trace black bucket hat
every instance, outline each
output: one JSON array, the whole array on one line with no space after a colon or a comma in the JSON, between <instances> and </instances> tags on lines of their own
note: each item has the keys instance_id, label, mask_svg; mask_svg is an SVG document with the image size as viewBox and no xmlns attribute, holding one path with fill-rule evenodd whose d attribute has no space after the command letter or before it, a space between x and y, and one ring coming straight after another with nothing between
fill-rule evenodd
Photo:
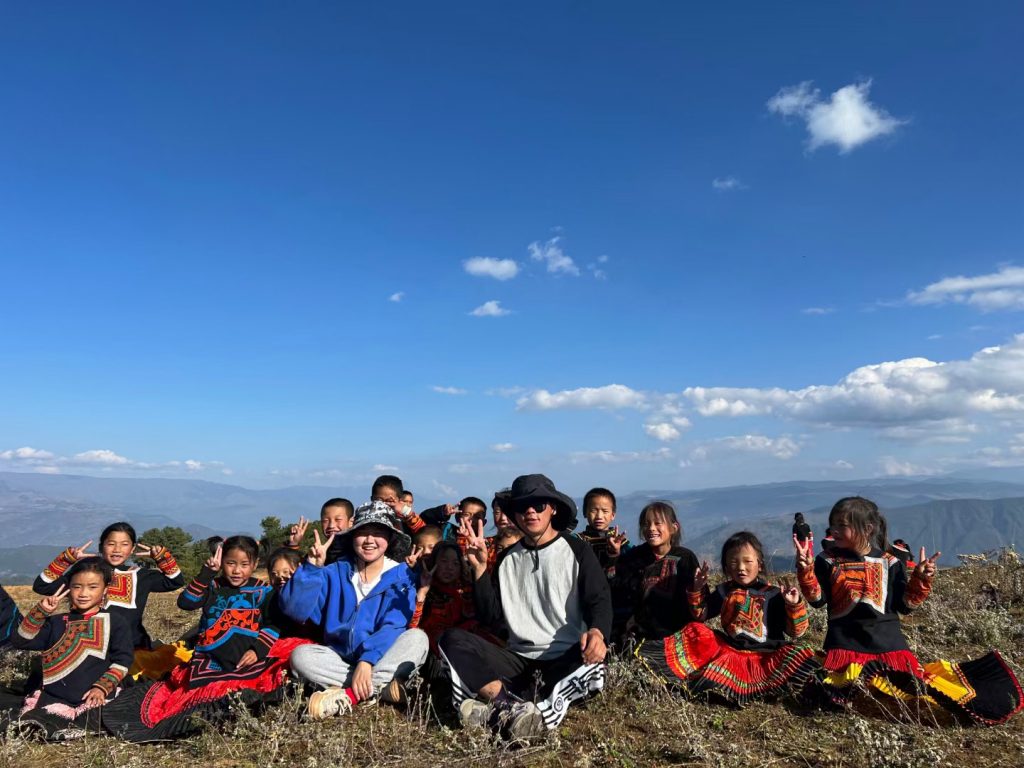
<instances>
[{"instance_id":1,"label":"black bucket hat","mask_svg":"<svg viewBox=\"0 0 1024 768\"><path fill-rule=\"evenodd\" d=\"M546 501L556 509L552 519L552 527L559 531L572 531L577 526L577 506L572 498L558 491L551 480L543 474L532 474L517 477L511 487L508 500L509 509L507 513L514 514L523 511L537 501Z\"/></svg>"},{"instance_id":2,"label":"black bucket hat","mask_svg":"<svg viewBox=\"0 0 1024 768\"><path fill-rule=\"evenodd\" d=\"M359 506L355 511L353 523L351 527L339 534L338 538L342 539L347 552L352 552L352 535L362 527L373 524L379 525L389 529L389 542L385 555L393 560L402 561L408 556L411 550L411 538L402 529L396 518L390 506L380 501L371 501Z\"/></svg>"}]
</instances>

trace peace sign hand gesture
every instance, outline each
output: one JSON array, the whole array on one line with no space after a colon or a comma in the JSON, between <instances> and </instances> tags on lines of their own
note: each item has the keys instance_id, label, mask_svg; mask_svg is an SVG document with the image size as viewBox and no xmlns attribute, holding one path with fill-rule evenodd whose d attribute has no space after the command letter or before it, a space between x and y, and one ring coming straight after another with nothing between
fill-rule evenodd
<instances>
[{"instance_id":1,"label":"peace sign hand gesture","mask_svg":"<svg viewBox=\"0 0 1024 768\"><path fill-rule=\"evenodd\" d=\"M135 549L134 554L140 557L144 557L148 556L157 561L167 549L161 545L146 545L140 541Z\"/></svg>"},{"instance_id":2,"label":"peace sign hand gesture","mask_svg":"<svg viewBox=\"0 0 1024 768\"><path fill-rule=\"evenodd\" d=\"M318 567L323 567L326 562L327 553L336 535L332 533L325 541L321 541L319 531L314 528L314 542L307 556L307 562Z\"/></svg>"},{"instance_id":3,"label":"peace sign hand gesture","mask_svg":"<svg viewBox=\"0 0 1024 768\"><path fill-rule=\"evenodd\" d=\"M304 516L300 516L299 523L291 525L289 533L288 546L292 548L298 548L303 540L310 522Z\"/></svg>"},{"instance_id":4,"label":"peace sign hand gesture","mask_svg":"<svg viewBox=\"0 0 1024 768\"><path fill-rule=\"evenodd\" d=\"M926 581L933 579L936 573L936 561L941 556L941 552L937 552L927 559L925 547L921 547L918 560L913 574Z\"/></svg>"},{"instance_id":5,"label":"peace sign hand gesture","mask_svg":"<svg viewBox=\"0 0 1024 768\"><path fill-rule=\"evenodd\" d=\"M464 519L460 521L460 529L459 533L467 539L467 547L466 552L467 558L473 570L475 578L479 579L486 573L488 561L488 554L486 540L483 534L484 522L477 519L475 531L471 521Z\"/></svg>"},{"instance_id":6,"label":"peace sign hand gesture","mask_svg":"<svg viewBox=\"0 0 1024 768\"><path fill-rule=\"evenodd\" d=\"M799 590L792 582L789 578L784 577L781 581L780 588L784 601L791 606L798 606L802 598Z\"/></svg>"},{"instance_id":7,"label":"peace sign hand gesture","mask_svg":"<svg viewBox=\"0 0 1024 768\"><path fill-rule=\"evenodd\" d=\"M710 571L710 567L707 561L704 561L695 571L693 581L693 592L703 592L707 585Z\"/></svg>"},{"instance_id":8,"label":"peace sign hand gesture","mask_svg":"<svg viewBox=\"0 0 1024 768\"><path fill-rule=\"evenodd\" d=\"M91 553L87 551L90 546L93 542L93 540L89 540L80 547L70 547L69 552L72 558L76 561L88 557L95 556L95 553Z\"/></svg>"},{"instance_id":9,"label":"peace sign hand gesture","mask_svg":"<svg viewBox=\"0 0 1024 768\"><path fill-rule=\"evenodd\" d=\"M218 543L216 550L205 562L205 567L215 572L220 571L223 546L223 543Z\"/></svg>"},{"instance_id":10,"label":"peace sign hand gesture","mask_svg":"<svg viewBox=\"0 0 1024 768\"><path fill-rule=\"evenodd\" d=\"M410 568L414 568L424 553L424 549L417 545L413 545L410 553L405 560L406 565Z\"/></svg>"},{"instance_id":11,"label":"peace sign hand gesture","mask_svg":"<svg viewBox=\"0 0 1024 768\"><path fill-rule=\"evenodd\" d=\"M67 586L62 584L54 594L49 596L43 597L39 602L38 606L45 614L50 615L56 611L61 601L71 592Z\"/></svg>"},{"instance_id":12,"label":"peace sign hand gesture","mask_svg":"<svg viewBox=\"0 0 1024 768\"><path fill-rule=\"evenodd\" d=\"M814 549L813 539L808 538L806 541L800 541L794 533L793 538L794 547L796 552L796 569L803 570L813 565L814 557Z\"/></svg>"}]
</instances>

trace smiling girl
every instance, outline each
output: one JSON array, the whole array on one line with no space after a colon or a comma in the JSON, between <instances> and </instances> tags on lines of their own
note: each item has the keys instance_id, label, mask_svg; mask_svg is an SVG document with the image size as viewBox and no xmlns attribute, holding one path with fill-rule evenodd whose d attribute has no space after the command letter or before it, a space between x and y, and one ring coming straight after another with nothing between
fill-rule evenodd
<instances>
[{"instance_id":1,"label":"smiling girl","mask_svg":"<svg viewBox=\"0 0 1024 768\"><path fill-rule=\"evenodd\" d=\"M687 600L699 562L692 551L680 545L681 530L674 508L667 502L657 501L646 505L640 513L639 530L643 543L622 554L618 559L612 590L615 612L615 628L612 635L620 642L630 639L660 639L679 631L687 624L698 619Z\"/></svg>"},{"instance_id":2,"label":"smiling girl","mask_svg":"<svg viewBox=\"0 0 1024 768\"><path fill-rule=\"evenodd\" d=\"M784 582L781 587L770 584L765 577L763 547L754 534L744 531L729 536L722 549L721 564L727 578L710 595L707 590L708 564L704 563L696 572L690 603L699 622L693 622L660 643L644 643L640 654L660 676L678 684L692 694L714 693L740 705L753 698L779 693L788 688L800 690L817 667L814 650L788 643L784 637L801 638L808 629L807 610L796 587ZM720 616L722 632L715 632L703 623Z\"/></svg>"},{"instance_id":3,"label":"smiling girl","mask_svg":"<svg viewBox=\"0 0 1024 768\"><path fill-rule=\"evenodd\" d=\"M143 618L149 595L155 593L175 591L184 586L184 579L171 552L160 545L149 546L137 541L135 529L128 522L117 522L106 527L101 534L99 555L113 570L112 580L106 594L107 608L123 617L130 629L132 648L149 652L154 646L143 624ZM68 547L51 562L34 581L33 590L40 595L53 595L68 582L69 569L82 558L93 556L87 549L94 543L90 540L80 547ZM151 557L157 568L143 567L132 561L133 557Z\"/></svg>"},{"instance_id":4,"label":"smiling girl","mask_svg":"<svg viewBox=\"0 0 1024 768\"><path fill-rule=\"evenodd\" d=\"M312 622L324 630L324 644L299 647L291 657L291 668L298 677L321 688L309 700L307 714L312 719L323 719L349 712L354 704L379 694L380 701L403 705L407 697L402 683L424 662L428 649L427 635L420 629L406 629L414 612L417 588L416 577L403 560L410 552L410 538L399 526L388 504L377 500L358 507L352 527L338 535L343 539L344 553L338 561L325 566L325 558L335 536L321 542L318 532L308 557L281 589L280 607L287 616L299 623Z\"/></svg>"},{"instance_id":5,"label":"smiling girl","mask_svg":"<svg viewBox=\"0 0 1024 768\"><path fill-rule=\"evenodd\" d=\"M122 615L103 610L113 573L110 565L97 556L80 558L67 572L65 582L53 594L43 598L23 619L13 637L15 648L42 651L42 686L25 697L20 715L42 727L48 737L85 727L87 710L104 705L122 682L132 661L131 635ZM57 614L60 604L65 597L71 605L67 613Z\"/></svg>"}]
</instances>

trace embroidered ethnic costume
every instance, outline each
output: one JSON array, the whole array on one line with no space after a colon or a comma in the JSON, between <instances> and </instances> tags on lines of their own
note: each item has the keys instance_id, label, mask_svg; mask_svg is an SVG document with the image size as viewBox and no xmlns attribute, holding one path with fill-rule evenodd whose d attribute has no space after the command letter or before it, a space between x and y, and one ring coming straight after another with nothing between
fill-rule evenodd
<instances>
[{"instance_id":1,"label":"embroidered ethnic costume","mask_svg":"<svg viewBox=\"0 0 1024 768\"><path fill-rule=\"evenodd\" d=\"M914 573L908 579L901 559L875 548L864 556L838 547L816 557L814 564L797 572L802 593L813 607L827 605L829 622L824 645L824 690L836 704L845 704L851 697L858 679L901 700L921 699L938 704L983 725L1002 723L1024 706L1024 695L1017 679L996 651L965 663L942 661L921 665L903 637L898 614L907 614L924 602L931 590L931 582Z\"/></svg>"},{"instance_id":2,"label":"embroidered ethnic costume","mask_svg":"<svg viewBox=\"0 0 1024 768\"><path fill-rule=\"evenodd\" d=\"M178 597L178 606L186 610L202 610L195 652L190 662L176 667L166 681L132 687L108 707L104 715L105 725L112 733L134 743L178 737L189 731L191 715L201 714L207 718L223 715L228 709L227 695L236 691L245 703L265 701L277 694L286 680L288 659L293 649L310 641L299 638L278 639L278 630L268 622L272 588L262 580L251 578L243 585L235 587L214 577L214 572L205 567ZM249 649L255 653L258 661L241 668L237 667L238 662Z\"/></svg>"},{"instance_id":3,"label":"embroidered ethnic costume","mask_svg":"<svg viewBox=\"0 0 1024 768\"><path fill-rule=\"evenodd\" d=\"M693 576L699 564L693 551L677 545L659 560L648 544L644 543L622 554L617 561L612 587L615 623L612 636L620 641L628 633L640 639L661 639L678 631L687 624L696 619L687 595L692 586ZM632 626L626 627L631 618Z\"/></svg>"},{"instance_id":4,"label":"embroidered ethnic costume","mask_svg":"<svg viewBox=\"0 0 1024 768\"><path fill-rule=\"evenodd\" d=\"M184 579L173 555L165 548L156 562L157 568L143 568L137 565L119 565L114 568L113 582L108 587L105 609L121 614L130 628L132 648L152 650L153 644L142 622L149 595L155 593L175 591L184 586ZM56 557L35 580L32 588L36 593L47 596L54 594L66 581L67 570L76 562L70 547Z\"/></svg>"},{"instance_id":5,"label":"embroidered ethnic costume","mask_svg":"<svg viewBox=\"0 0 1024 768\"><path fill-rule=\"evenodd\" d=\"M784 635L797 639L805 634L809 625L806 605L802 601L794 606L787 604L779 588L759 580L747 588L728 580L709 595L699 592L689 592L689 603L697 621L661 641L647 641L639 648L639 655L656 673L692 694L715 693L741 705L753 698L777 694L788 688L799 692L818 666L813 649L786 643ZM722 631L717 633L702 622L720 617Z\"/></svg>"}]
</instances>

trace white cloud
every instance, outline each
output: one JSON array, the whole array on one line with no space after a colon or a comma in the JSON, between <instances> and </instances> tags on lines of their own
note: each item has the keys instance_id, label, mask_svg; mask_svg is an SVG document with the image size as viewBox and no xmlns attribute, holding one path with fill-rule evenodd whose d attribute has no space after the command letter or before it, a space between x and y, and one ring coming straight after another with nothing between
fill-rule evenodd
<instances>
[{"instance_id":1,"label":"white cloud","mask_svg":"<svg viewBox=\"0 0 1024 768\"><path fill-rule=\"evenodd\" d=\"M389 301L395 303L399 303L404 299L405 293L400 291L394 293L389 296Z\"/></svg>"},{"instance_id":2,"label":"white cloud","mask_svg":"<svg viewBox=\"0 0 1024 768\"><path fill-rule=\"evenodd\" d=\"M769 111L788 117L796 116L805 122L809 135L808 147L812 151L824 145L835 144L841 153L846 153L867 142L893 132L907 121L892 117L885 110L867 100L872 81L866 81L845 86L832 93L828 101L822 100L819 90L812 88L812 81L806 81L794 86L784 87L766 103Z\"/></svg>"},{"instance_id":3,"label":"white cloud","mask_svg":"<svg viewBox=\"0 0 1024 768\"><path fill-rule=\"evenodd\" d=\"M436 393L456 396L468 394L468 390L452 386L440 386L436 385L431 387L432 391Z\"/></svg>"},{"instance_id":4,"label":"white cloud","mask_svg":"<svg viewBox=\"0 0 1024 768\"><path fill-rule=\"evenodd\" d=\"M54 454L48 451L36 449L26 446L15 449L11 449L0 452L0 459L11 461L47 461L54 458Z\"/></svg>"},{"instance_id":5,"label":"white cloud","mask_svg":"<svg viewBox=\"0 0 1024 768\"><path fill-rule=\"evenodd\" d=\"M908 303L916 305L938 305L950 303L964 304L984 312L1004 310L1024 310L1024 267L1004 266L996 272L971 277L965 276L958 276L946 278L933 283L918 291L912 291L907 294Z\"/></svg>"},{"instance_id":6,"label":"white cloud","mask_svg":"<svg viewBox=\"0 0 1024 768\"><path fill-rule=\"evenodd\" d=\"M733 175L725 177L717 177L712 180L711 185L714 190L721 192L740 190L744 190L749 187Z\"/></svg>"},{"instance_id":7,"label":"white cloud","mask_svg":"<svg viewBox=\"0 0 1024 768\"><path fill-rule=\"evenodd\" d=\"M552 393L545 389L538 390L518 399L516 403L517 410L596 409L644 409L648 403L646 395L623 385L612 384L595 388L587 387L570 390L564 390Z\"/></svg>"},{"instance_id":8,"label":"white cloud","mask_svg":"<svg viewBox=\"0 0 1024 768\"><path fill-rule=\"evenodd\" d=\"M910 463L911 462L901 461L892 456L885 456L880 458L879 463L884 474L888 476L920 476L933 475L939 473L936 469Z\"/></svg>"},{"instance_id":9,"label":"white cloud","mask_svg":"<svg viewBox=\"0 0 1024 768\"><path fill-rule=\"evenodd\" d=\"M497 443L490 446L491 450L500 453L506 453L515 450L517 446L515 444L508 442L504 443Z\"/></svg>"},{"instance_id":10,"label":"white cloud","mask_svg":"<svg viewBox=\"0 0 1024 768\"><path fill-rule=\"evenodd\" d=\"M886 439L915 443L950 444L965 443L970 442L972 436L980 431L978 426L964 418L955 417L909 424L901 424L883 428L879 434Z\"/></svg>"},{"instance_id":11,"label":"white cloud","mask_svg":"<svg viewBox=\"0 0 1024 768\"><path fill-rule=\"evenodd\" d=\"M89 465L116 466L123 466L137 463L110 450L104 449L95 449L75 454L71 461L78 464Z\"/></svg>"},{"instance_id":12,"label":"white cloud","mask_svg":"<svg viewBox=\"0 0 1024 768\"><path fill-rule=\"evenodd\" d=\"M840 460L835 461L833 466L838 469L846 470L850 470L854 469L854 465L848 461L840 459Z\"/></svg>"},{"instance_id":13,"label":"white cloud","mask_svg":"<svg viewBox=\"0 0 1024 768\"><path fill-rule=\"evenodd\" d=\"M934 422L980 415L995 415L1018 418L1024 417L1024 333L1004 345L982 349L967 360L936 362L923 358L912 358L863 366L854 370L834 385L813 385L797 390L770 388L689 387L682 394L702 416L720 416L775 415L815 424L847 426L896 426L901 424Z\"/></svg>"},{"instance_id":14,"label":"white cloud","mask_svg":"<svg viewBox=\"0 0 1024 768\"><path fill-rule=\"evenodd\" d=\"M459 495L456 489L449 485L440 482L436 480L431 480L432 486L446 498L449 499L453 499Z\"/></svg>"},{"instance_id":15,"label":"white cloud","mask_svg":"<svg viewBox=\"0 0 1024 768\"><path fill-rule=\"evenodd\" d=\"M535 241L527 247L532 260L545 263L547 272L557 274L567 274L577 276L581 273L572 258L565 254L560 245L561 237L556 236L543 243Z\"/></svg>"},{"instance_id":16,"label":"white cloud","mask_svg":"<svg viewBox=\"0 0 1024 768\"><path fill-rule=\"evenodd\" d=\"M499 300L491 300L476 308L469 313L471 316L480 317L500 317L510 314L510 310L502 307Z\"/></svg>"},{"instance_id":17,"label":"white cloud","mask_svg":"<svg viewBox=\"0 0 1024 768\"><path fill-rule=\"evenodd\" d=\"M394 465L384 464L379 463L373 465L372 470L379 473L394 473L399 471L399 467Z\"/></svg>"},{"instance_id":18,"label":"white cloud","mask_svg":"<svg viewBox=\"0 0 1024 768\"><path fill-rule=\"evenodd\" d=\"M502 281L508 280L517 276L519 269L517 262L511 259L499 259L484 257L474 257L463 262L463 268L469 275L484 277L490 277Z\"/></svg>"},{"instance_id":19,"label":"white cloud","mask_svg":"<svg viewBox=\"0 0 1024 768\"><path fill-rule=\"evenodd\" d=\"M668 442L677 440L681 435L679 429L672 424L667 422L661 422L657 423L649 423L644 425L644 430L648 436L663 442Z\"/></svg>"},{"instance_id":20,"label":"white cloud","mask_svg":"<svg viewBox=\"0 0 1024 768\"><path fill-rule=\"evenodd\" d=\"M192 472L200 471L206 468L202 462L192 459L188 459L183 462L184 467L189 471Z\"/></svg>"},{"instance_id":21,"label":"white cloud","mask_svg":"<svg viewBox=\"0 0 1024 768\"><path fill-rule=\"evenodd\" d=\"M498 387L485 390L485 394L488 396L495 396L507 398L517 397L527 391L525 388L520 386L509 386L507 387Z\"/></svg>"},{"instance_id":22,"label":"white cloud","mask_svg":"<svg viewBox=\"0 0 1024 768\"><path fill-rule=\"evenodd\" d=\"M801 313L807 315L818 316L830 314L835 312L835 309L830 307L809 307L801 310Z\"/></svg>"},{"instance_id":23,"label":"white cloud","mask_svg":"<svg viewBox=\"0 0 1024 768\"><path fill-rule=\"evenodd\" d=\"M773 438L757 434L748 434L739 436L729 436L706 441L693 447L690 452L690 459L694 461L704 461L716 454L729 453L763 453L782 460L788 460L799 454L800 450L799 444L788 436Z\"/></svg>"},{"instance_id":24,"label":"white cloud","mask_svg":"<svg viewBox=\"0 0 1024 768\"><path fill-rule=\"evenodd\" d=\"M639 451L617 452L609 450L593 451L584 451L574 452L569 455L570 462L574 464L598 462L596 463L609 463L613 464L643 462L659 462L674 458L669 448L661 448L655 451Z\"/></svg>"}]
</instances>

